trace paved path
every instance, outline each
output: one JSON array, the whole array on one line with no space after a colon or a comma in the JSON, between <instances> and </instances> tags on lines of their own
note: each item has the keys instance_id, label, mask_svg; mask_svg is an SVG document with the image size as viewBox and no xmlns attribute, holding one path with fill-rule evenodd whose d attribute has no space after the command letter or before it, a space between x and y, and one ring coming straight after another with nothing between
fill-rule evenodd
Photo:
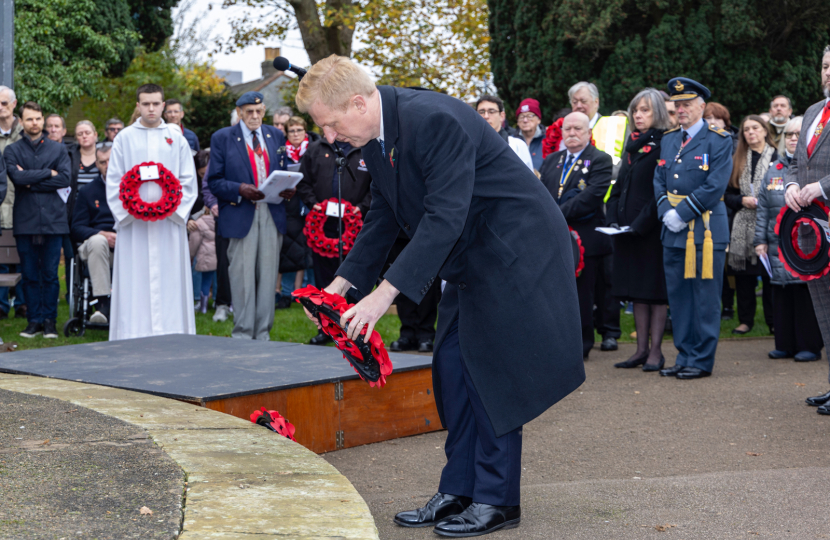
<instances>
[{"instance_id":1,"label":"paved path","mask_svg":"<svg viewBox=\"0 0 830 540\"><path fill-rule=\"evenodd\" d=\"M518 529L493 534L488 538L563 540L724 539L765 538L810 540L830 537L826 487L830 484L830 417L819 416L803 399L827 391L827 360L804 364L766 358L772 339L721 341L714 376L704 380L681 381L635 370L618 370L611 365L633 354L634 345L622 345L618 352L603 353L595 349L586 365L588 380L579 390L524 428L523 522ZM422 505L434 493L445 458L443 452L444 431L334 452L324 457L350 479L369 505L382 540L439 538L428 529L403 529L392 524L394 513ZM666 341L667 365L672 365L675 352L671 343Z\"/></svg>"}]
</instances>

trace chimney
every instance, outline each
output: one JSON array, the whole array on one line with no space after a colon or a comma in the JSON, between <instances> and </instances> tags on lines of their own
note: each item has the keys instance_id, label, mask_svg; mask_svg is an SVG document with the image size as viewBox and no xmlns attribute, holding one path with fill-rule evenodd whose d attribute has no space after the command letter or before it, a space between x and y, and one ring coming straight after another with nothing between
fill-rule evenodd
<instances>
[{"instance_id":1,"label":"chimney","mask_svg":"<svg viewBox=\"0 0 830 540\"><path fill-rule=\"evenodd\" d=\"M273 61L276 57L280 56L280 47L265 47L265 61L261 62L262 78L266 78L270 76L277 72L273 66Z\"/></svg>"}]
</instances>

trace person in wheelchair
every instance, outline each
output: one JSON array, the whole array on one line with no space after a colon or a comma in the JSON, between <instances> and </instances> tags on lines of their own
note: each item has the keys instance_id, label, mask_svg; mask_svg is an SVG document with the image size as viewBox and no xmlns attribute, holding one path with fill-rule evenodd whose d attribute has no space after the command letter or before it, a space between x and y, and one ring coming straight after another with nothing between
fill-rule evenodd
<instances>
[{"instance_id":1,"label":"person in wheelchair","mask_svg":"<svg viewBox=\"0 0 830 540\"><path fill-rule=\"evenodd\" d=\"M107 203L105 178L112 147L103 147L96 150L96 165L100 173L94 180L81 188L78 194L71 225L71 236L73 241L79 244L78 253L83 261L87 264L92 285L93 296L98 300L96 312L89 318L90 322L104 324L108 323L110 312L111 274L116 237L114 230L115 219Z\"/></svg>"}]
</instances>

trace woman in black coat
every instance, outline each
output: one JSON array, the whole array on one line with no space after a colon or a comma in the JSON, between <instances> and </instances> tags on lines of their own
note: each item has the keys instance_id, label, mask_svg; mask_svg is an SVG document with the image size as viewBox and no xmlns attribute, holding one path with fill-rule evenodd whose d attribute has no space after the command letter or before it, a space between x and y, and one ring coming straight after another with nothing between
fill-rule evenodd
<instances>
[{"instance_id":1,"label":"woman in black coat","mask_svg":"<svg viewBox=\"0 0 830 540\"><path fill-rule=\"evenodd\" d=\"M643 365L643 371L657 371L663 367L664 359L660 348L667 318L667 294L663 263L663 249L660 238L661 226L658 218L653 183L654 173L660 154L660 146L663 133L669 125L669 117L662 95L654 88L647 88L636 95L629 105L628 114L632 132L627 141L617 181L613 186L606 207L607 224L620 227L629 226L632 232L612 236L614 249L613 260L612 292L614 296L633 303L638 350L626 361L615 364L615 368L632 368Z\"/></svg>"}]
</instances>

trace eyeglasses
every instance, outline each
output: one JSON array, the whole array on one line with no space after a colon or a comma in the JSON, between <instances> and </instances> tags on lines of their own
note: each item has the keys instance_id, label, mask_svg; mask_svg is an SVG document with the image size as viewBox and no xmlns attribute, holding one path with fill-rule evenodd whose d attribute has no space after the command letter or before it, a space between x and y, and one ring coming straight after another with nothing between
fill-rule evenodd
<instances>
[{"instance_id":1,"label":"eyeglasses","mask_svg":"<svg viewBox=\"0 0 830 540\"><path fill-rule=\"evenodd\" d=\"M484 117L485 116L497 115L501 112L497 109L481 109L477 111L480 115Z\"/></svg>"},{"instance_id":2,"label":"eyeglasses","mask_svg":"<svg viewBox=\"0 0 830 540\"><path fill-rule=\"evenodd\" d=\"M300 134L305 132L305 130L303 129L295 129L287 131L290 134Z\"/></svg>"},{"instance_id":3,"label":"eyeglasses","mask_svg":"<svg viewBox=\"0 0 830 540\"><path fill-rule=\"evenodd\" d=\"M518 116L518 121L530 121L536 118L537 118L535 114L531 113L525 113Z\"/></svg>"},{"instance_id":4,"label":"eyeglasses","mask_svg":"<svg viewBox=\"0 0 830 540\"><path fill-rule=\"evenodd\" d=\"M787 138L792 138L799 139L800 135L800 132L784 132L784 137Z\"/></svg>"},{"instance_id":5,"label":"eyeglasses","mask_svg":"<svg viewBox=\"0 0 830 540\"><path fill-rule=\"evenodd\" d=\"M11 103L8 101L0 101L0 106L5 107L9 105Z\"/></svg>"},{"instance_id":6,"label":"eyeglasses","mask_svg":"<svg viewBox=\"0 0 830 540\"><path fill-rule=\"evenodd\" d=\"M114 132L118 132L123 128L117 127L107 127L106 129L105 127L105 131Z\"/></svg>"}]
</instances>

